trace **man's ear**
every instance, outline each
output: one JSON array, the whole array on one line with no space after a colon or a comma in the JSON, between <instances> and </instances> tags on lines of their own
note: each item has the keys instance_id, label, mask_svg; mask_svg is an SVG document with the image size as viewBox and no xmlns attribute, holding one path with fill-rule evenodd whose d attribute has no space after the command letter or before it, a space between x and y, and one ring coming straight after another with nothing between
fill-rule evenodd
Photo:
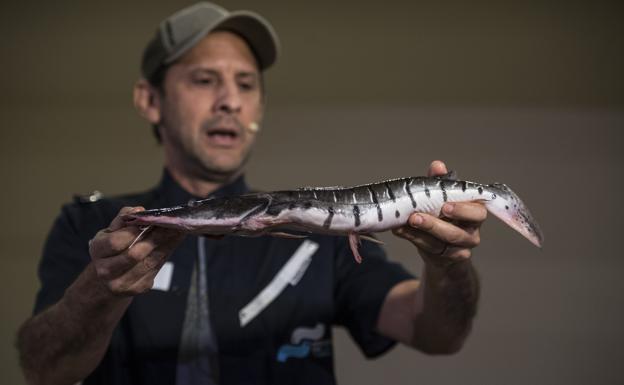
<instances>
[{"instance_id":1,"label":"man's ear","mask_svg":"<svg viewBox=\"0 0 624 385\"><path fill-rule=\"evenodd\" d=\"M140 115L147 120L150 124L155 125L160 124L161 114L161 97L160 92L145 79L141 77L135 84L133 90L133 97L134 105Z\"/></svg>"}]
</instances>

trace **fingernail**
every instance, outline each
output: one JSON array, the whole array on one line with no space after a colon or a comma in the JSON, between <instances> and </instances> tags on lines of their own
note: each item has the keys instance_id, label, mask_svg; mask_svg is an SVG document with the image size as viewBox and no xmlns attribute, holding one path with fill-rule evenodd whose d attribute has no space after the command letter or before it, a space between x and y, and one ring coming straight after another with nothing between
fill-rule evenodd
<instances>
[{"instance_id":1,"label":"fingernail","mask_svg":"<svg viewBox=\"0 0 624 385\"><path fill-rule=\"evenodd\" d=\"M451 214L452 213L454 209L454 205L448 203L444 205L443 209L444 213L449 214Z\"/></svg>"},{"instance_id":2,"label":"fingernail","mask_svg":"<svg viewBox=\"0 0 624 385\"><path fill-rule=\"evenodd\" d=\"M412 224L414 226L418 226L422 224L423 222L423 217L419 215L415 215L414 217L413 215Z\"/></svg>"}]
</instances>

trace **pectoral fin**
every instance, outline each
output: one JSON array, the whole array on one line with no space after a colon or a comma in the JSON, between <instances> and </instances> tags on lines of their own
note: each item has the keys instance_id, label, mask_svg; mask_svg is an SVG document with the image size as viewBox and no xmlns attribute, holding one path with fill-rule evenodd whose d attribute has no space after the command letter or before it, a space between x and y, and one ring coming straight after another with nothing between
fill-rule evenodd
<instances>
[{"instance_id":1,"label":"pectoral fin","mask_svg":"<svg viewBox=\"0 0 624 385\"><path fill-rule=\"evenodd\" d=\"M361 242L360 237L360 235L356 233L351 233L348 235L350 247L357 263L361 263L362 262L362 258L360 254L358 249Z\"/></svg>"}]
</instances>

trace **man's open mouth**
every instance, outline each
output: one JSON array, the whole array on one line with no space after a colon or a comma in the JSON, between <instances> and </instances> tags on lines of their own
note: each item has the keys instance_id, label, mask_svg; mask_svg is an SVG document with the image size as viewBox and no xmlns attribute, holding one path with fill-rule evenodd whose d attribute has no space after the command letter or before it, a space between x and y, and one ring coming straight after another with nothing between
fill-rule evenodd
<instances>
[{"instance_id":1,"label":"man's open mouth","mask_svg":"<svg viewBox=\"0 0 624 385\"><path fill-rule=\"evenodd\" d=\"M210 143L217 146L221 146L228 147L233 145L237 142L240 137L240 133L238 130L230 128L221 128L214 128L207 131L207 135Z\"/></svg>"}]
</instances>

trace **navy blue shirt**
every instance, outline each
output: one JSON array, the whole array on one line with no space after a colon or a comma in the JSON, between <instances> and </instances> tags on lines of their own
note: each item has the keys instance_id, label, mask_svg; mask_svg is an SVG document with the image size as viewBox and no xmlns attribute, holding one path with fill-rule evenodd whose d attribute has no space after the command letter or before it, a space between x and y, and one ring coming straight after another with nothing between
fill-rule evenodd
<instances>
[{"instance_id":1,"label":"navy blue shirt","mask_svg":"<svg viewBox=\"0 0 624 385\"><path fill-rule=\"evenodd\" d=\"M365 240L361 246L362 265L355 262L346 237L319 235L311 235L307 240L318 247L296 282L289 284L247 324L241 325L240 312L267 287L306 240L268 237L243 237L227 236L220 240L206 239L206 264L210 321L217 340L219 384L335 384L331 339L331 325L345 326L366 357L374 357L387 351L395 342L378 334L375 329L380 309L388 291L399 282L413 277L399 265L388 261L382 248ZM188 235L168 260L170 278L166 286L135 297L113 334L109 347L101 363L83 384L174 384L183 323L191 278L197 254L197 237ZM184 204L193 198L165 171L159 186L144 193L102 199L87 203L77 201L63 207L50 232L39 267L40 287L33 312L38 313L59 300L65 291L89 263L88 242L100 230L107 227L123 206L143 206L147 209ZM217 190L210 196L230 196L250 191L241 177L232 183Z\"/></svg>"}]
</instances>

